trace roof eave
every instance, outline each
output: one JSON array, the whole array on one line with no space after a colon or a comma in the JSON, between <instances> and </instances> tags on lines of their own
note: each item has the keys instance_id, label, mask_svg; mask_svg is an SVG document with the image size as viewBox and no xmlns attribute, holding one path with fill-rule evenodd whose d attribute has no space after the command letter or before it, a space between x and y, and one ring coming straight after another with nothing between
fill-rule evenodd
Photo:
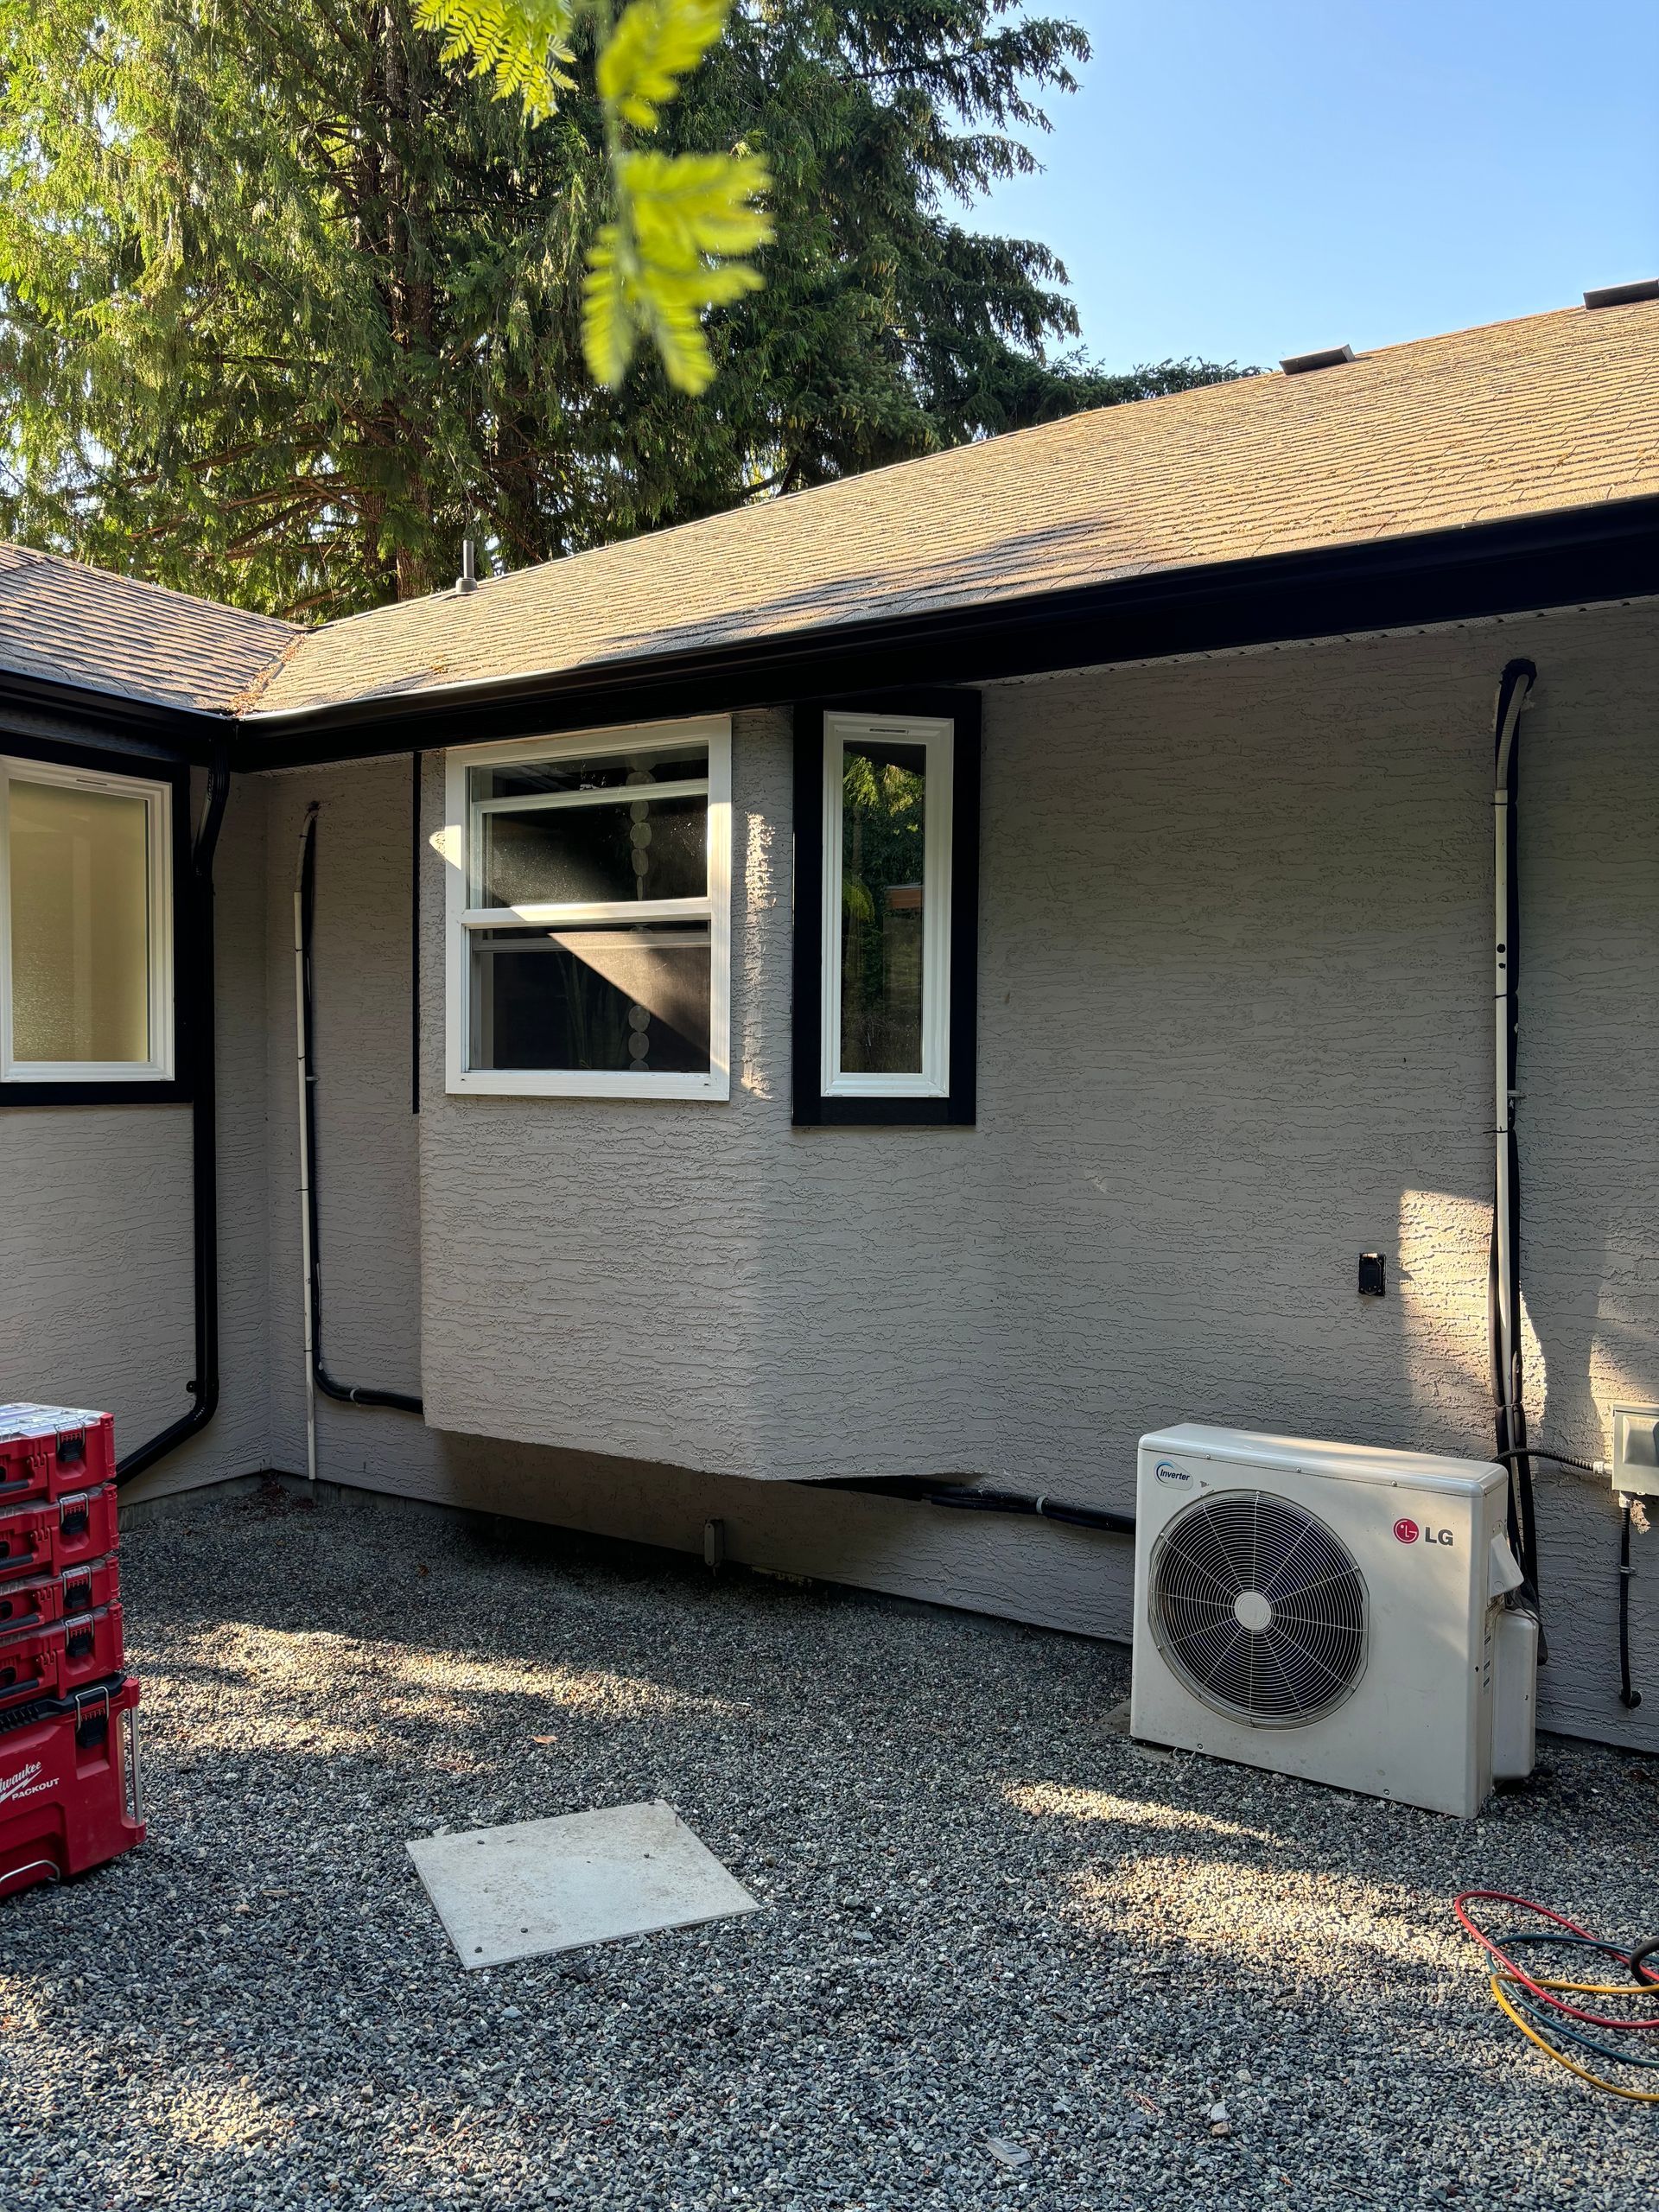
<instances>
[{"instance_id":1,"label":"roof eave","mask_svg":"<svg viewBox=\"0 0 1659 2212\"><path fill-rule=\"evenodd\" d=\"M238 765L256 770L441 746L456 714L466 712L469 737L495 737L874 692L925 683L967 683L1054 671L1659 594L1659 496L1484 524L1129 577L1005 602L988 601L636 659L245 715L238 728Z\"/></svg>"},{"instance_id":2,"label":"roof eave","mask_svg":"<svg viewBox=\"0 0 1659 2212\"><path fill-rule=\"evenodd\" d=\"M0 667L0 711L9 705L80 726L92 720L127 737L143 741L162 753L194 762L207 761L215 741L235 732L233 716L177 702L141 698L118 688L101 687L65 677L50 678Z\"/></svg>"}]
</instances>

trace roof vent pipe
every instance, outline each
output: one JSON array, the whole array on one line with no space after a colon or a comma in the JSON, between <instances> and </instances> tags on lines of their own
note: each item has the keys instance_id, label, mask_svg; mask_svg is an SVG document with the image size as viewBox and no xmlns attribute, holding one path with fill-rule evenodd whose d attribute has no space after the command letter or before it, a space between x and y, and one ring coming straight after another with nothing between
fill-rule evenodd
<instances>
[{"instance_id":1,"label":"roof vent pipe","mask_svg":"<svg viewBox=\"0 0 1659 2212\"><path fill-rule=\"evenodd\" d=\"M1353 362L1355 356L1351 346L1344 345L1282 359L1280 364L1282 372L1288 377Z\"/></svg>"},{"instance_id":2,"label":"roof vent pipe","mask_svg":"<svg viewBox=\"0 0 1659 2212\"><path fill-rule=\"evenodd\" d=\"M1583 296L1585 308L1592 309L1659 299L1659 278L1632 282L1586 291Z\"/></svg>"},{"instance_id":3,"label":"roof vent pipe","mask_svg":"<svg viewBox=\"0 0 1659 2212\"><path fill-rule=\"evenodd\" d=\"M469 531L463 538L461 552L461 572L456 582L454 588L458 594L470 594L478 588L474 542Z\"/></svg>"}]
</instances>

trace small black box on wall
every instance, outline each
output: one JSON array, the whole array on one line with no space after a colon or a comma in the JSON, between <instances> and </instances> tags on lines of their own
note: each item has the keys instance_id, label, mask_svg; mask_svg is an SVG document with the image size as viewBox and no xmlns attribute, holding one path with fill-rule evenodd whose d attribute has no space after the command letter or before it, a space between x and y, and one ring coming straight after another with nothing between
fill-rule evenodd
<instances>
[{"instance_id":1,"label":"small black box on wall","mask_svg":"<svg viewBox=\"0 0 1659 2212\"><path fill-rule=\"evenodd\" d=\"M1382 1253L1363 1253L1358 1257L1357 1290L1361 1296L1381 1297L1386 1294L1386 1258Z\"/></svg>"}]
</instances>

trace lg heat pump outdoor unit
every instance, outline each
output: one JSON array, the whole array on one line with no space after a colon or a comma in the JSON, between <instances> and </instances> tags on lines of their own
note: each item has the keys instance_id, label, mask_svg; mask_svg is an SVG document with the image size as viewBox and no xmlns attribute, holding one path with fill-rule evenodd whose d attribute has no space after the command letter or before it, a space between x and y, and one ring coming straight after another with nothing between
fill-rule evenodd
<instances>
[{"instance_id":1,"label":"lg heat pump outdoor unit","mask_svg":"<svg viewBox=\"0 0 1659 2212\"><path fill-rule=\"evenodd\" d=\"M1477 1813L1496 1779L1522 1776L1532 1769L1536 1622L1503 1602L1522 1580L1505 1535L1507 1478L1498 1465L1184 1424L1141 1440L1139 1461L1132 1732L1141 1738L1468 1818Z\"/></svg>"}]
</instances>

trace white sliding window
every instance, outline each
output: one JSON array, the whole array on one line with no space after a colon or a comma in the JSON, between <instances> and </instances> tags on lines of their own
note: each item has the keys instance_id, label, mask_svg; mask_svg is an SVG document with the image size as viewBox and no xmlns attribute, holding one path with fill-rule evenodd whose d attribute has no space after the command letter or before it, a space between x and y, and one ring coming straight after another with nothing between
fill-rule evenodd
<instances>
[{"instance_id":1,"label":"white sliding window","mask_svg":"<svg viewBox=\"0 0 1659 2212\"><path fill-rule=\"evenodd\" d=\"M448 756L446 854L448 862L448 1081L451 1091L602 1097L724 1098L728 1096L730 724L713 718L452 749Z\"/></svg>"},{"instance_id":2,"label":"white sliding window","mask_svg":"<svg viewBox=\"0 0 1659 2212\"><path fill-rule=\"evenodd\" d=\"M823 863L822 1095L828 1099L944 1099L950 1091L950 990L954 725L951 721L829 713L823 717Z\"/></svg>"},{"instance_id":3,"label":"white sliding window","mask_svg":"<svg viewBox=\"0 0 1659 2212\"><path fill-rule=\"evenodd\" d=\"M168 1083L174 1076L171 788L168 784L38 761L0 758L0 1084Z\"/></svg>"}]
</instances>

